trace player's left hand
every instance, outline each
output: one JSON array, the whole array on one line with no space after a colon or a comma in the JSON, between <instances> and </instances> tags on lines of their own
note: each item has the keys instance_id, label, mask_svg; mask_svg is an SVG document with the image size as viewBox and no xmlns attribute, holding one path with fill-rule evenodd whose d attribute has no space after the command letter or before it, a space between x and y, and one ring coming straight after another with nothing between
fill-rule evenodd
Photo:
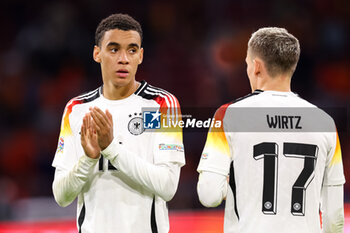
<instances>
[{"instance_id":1,"label":"player's left hand","mask_svg":"<svg viewBox=\"0 0 350 233\"><path fill-rule=\"evenodd\" d=\"M102 151L103 150L109 146L113 139L113 121L111 113L110 113L107 109L105 113L98 107L94 107L89 109L92 117L95 123L97 135L98 137L98 143Z\"/></svg>"}]
</instances>

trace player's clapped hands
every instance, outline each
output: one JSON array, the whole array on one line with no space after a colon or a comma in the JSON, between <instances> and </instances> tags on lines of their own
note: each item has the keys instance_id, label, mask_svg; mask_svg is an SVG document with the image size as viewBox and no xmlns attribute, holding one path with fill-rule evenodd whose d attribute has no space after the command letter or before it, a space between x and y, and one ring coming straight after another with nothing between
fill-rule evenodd
<instances>
[{"instance_id":1,"label":"player's clapped hands","mask_svg":"<svg viewBox=\"0 0 350 233\"><path fill-rule=\"evenodd\" d=\"M105 149L113 140L113 122L111 113L107 109L105 113L98 107L90 107L90 112L85 115L83 119L83 123L81 129L81 143L85 153L89 157L95 159L100 156L100 151Z\"/></svg>"},{"instance_id":2,"label":"player's clapped hands","mask_svg":"<svg viewBox=\"0 0 350 233\"><path fill-rule=\"evenodd\" d=\"M98 144L101 150L103 150L107 147L109 146L113 139L113 121L111 113L110 113L107 109L105 113L100 109L101 108L95 107L89 109L92 117L97 134Z\"/></svg>"},{"instance_id":3,"label":"player's clapped hands","mask_svg":"<svg viewBox=\"0 0 350 233\"><path fill-rule=\"evenodd\" d=\"M100 148L98 142L95 124L91 117L90 113L85 114L85 115L83 119L83 123L81 127L81 143L85 153L88 157L95 159L99 158L100 154Z\"/></svg>"}]
</instances>

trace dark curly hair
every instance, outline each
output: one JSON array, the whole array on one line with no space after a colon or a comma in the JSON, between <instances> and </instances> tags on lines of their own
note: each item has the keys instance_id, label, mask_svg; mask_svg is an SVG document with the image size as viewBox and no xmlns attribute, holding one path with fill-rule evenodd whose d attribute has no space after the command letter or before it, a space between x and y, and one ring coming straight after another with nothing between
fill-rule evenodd
<instances>
[{"instance_id":1,"label":"dark curly hair","mask_svg":"<svg viewBox=\"0 0 350 233\"><path fill-rule=\"evenodd\" d=\"M95 42L99 47L105 32L110 30L117 29L127 31L131 30L136 31L139 33L141 39L141 43L142 43L143 35L142 29L140 24L135 19L130 16L126 14L122 14L118 13L119 14L113 14L102 20L99 24L96 30L95 35Z\"/></svg>"}]
</instances>

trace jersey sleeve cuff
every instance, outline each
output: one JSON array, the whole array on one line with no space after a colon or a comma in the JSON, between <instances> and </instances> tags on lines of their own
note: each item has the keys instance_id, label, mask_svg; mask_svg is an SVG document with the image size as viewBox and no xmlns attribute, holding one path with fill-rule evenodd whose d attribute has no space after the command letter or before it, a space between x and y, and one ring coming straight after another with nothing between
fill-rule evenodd
<instances>
[{"instance_id":1,"label":"jersey sleeve cuff","mask_svg":"<svg viewBox=\"0 0 350 233\"><path fill-rule=\"evenodd\" d=\"M216 167L209 166L203 167L205 166L200 166L197 168L197 172L199 173L204 172L211 172L219 174L226 176L229 175L229 171L228 173L225 169L221 169Z\"/></svg>"},{"instance_id":2,"label":"jersey sleeve cuff","mask_svg":"<svg viewBox=\"0 0 350 233\"><path fill-rule=\"evenodd\" d=\"M77 170L78 174L81 174L86 175L90 173L99 160L99 158L95 159L93 159L85 155L84 155L80 158L79 162L79 166L78 164Z\"/></svg>"},{"instance_id":3,"label":"jersey sleeve cuff","mask_svg":"<svg viewBox=\"0 0 350 233\"><path fill-rule=\"evenodd\" d=\"M331 186L340 185L344 185L345 183L346 182L344 176L343 178L330 180L327 180L323 182L323 186Z\"/></svg>"},{"instance_id":4,"label":"jersey sleeve cuff","mask_svg":"<svg viewBox=\"0 0 350 233\"><path fill-rule=\"evenodd\" d=\"M106 159L111 160L115 160L118 155L118 151L120 150L118 141L115 137L108 147L101 151L101 153Z\"/></svg>"},{"instance_id":5,"label":"jersey sleeve cuff","mask_svg":"<svg viewBox=\"0 0 350 233\"><path fill-rule=\"evenodd\" d=\"M99 158L94 159L89 157L85 155L83 156L82 156L80 160L82 164L89 166L90 165L92 166L96 164L99 160Z\"/></svg>"}]
</instances>

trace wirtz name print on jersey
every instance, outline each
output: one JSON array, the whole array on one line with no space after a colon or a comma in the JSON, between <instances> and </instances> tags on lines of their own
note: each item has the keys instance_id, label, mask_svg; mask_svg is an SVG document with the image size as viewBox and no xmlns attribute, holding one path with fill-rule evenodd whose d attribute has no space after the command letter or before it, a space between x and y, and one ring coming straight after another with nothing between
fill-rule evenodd
<instances>
[{"instance_id":1,"label":"wirtz name print on jersey","mask_svg":"<svg viewBox=\"0 0 350 233\"><path fill-rule=\"evenodd\" d=\"M267 123L269 128L289 129L302 129L302 127L300 124L301 116L295 116L279 115L269 116L271 115L266 115Z\"/></svg>"}]
</instances>

